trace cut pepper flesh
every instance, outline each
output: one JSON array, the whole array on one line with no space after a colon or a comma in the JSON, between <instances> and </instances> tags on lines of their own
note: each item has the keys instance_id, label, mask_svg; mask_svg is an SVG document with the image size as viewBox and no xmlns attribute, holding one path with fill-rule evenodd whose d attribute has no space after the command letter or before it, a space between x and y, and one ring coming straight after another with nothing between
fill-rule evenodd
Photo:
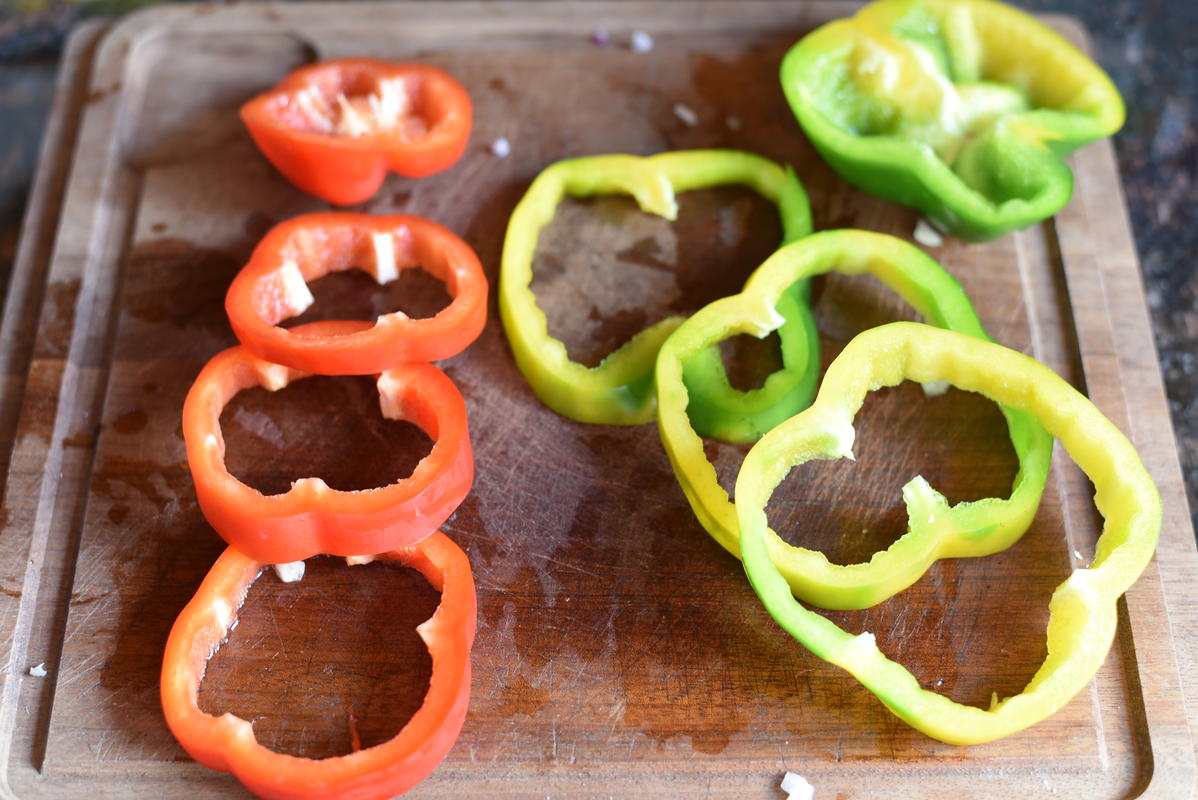
<instances>
[{"instance_id":1,"label":"cut pepper flesh","mask_svg":"<svg viewBox=\"0 0 1198 800\"><path fill-rule=\"evenodd\" d=\"M226 639L249 590L265 565L229 547L219 558L173 626L166 645L161 680L161 700L168 727L193 759L212 769L231 772L256 795L273 800L381 800L406 791L429 775L452 748L465 719L470 693L470 652L476 629L476 594L468 559L452 541L438 531L418 543L377 555L381 559L417 569L442 596L435 613L416 629L428 648L432 664L429 689L421 706L394 739L338 757L315 760L273 752L256 741L251 723L228 712L216 717L202 712L198 704L198 694L208 661Z\"/></svg>"},{"instance_id":2,"label":"cut pepper flesh","mask_svg":"<svg viewBox=\"0 0 1198 800\"><path fill-rule=\"evenodd\" d=\"M339 87L331 100L317 83L313 83L292 95L300 110L300 117L310 129L335 136L358 137L390 131L402 141L411 141L427 135L428 125L422 117L412 114L412 98L405 81L401 78L376 80L364 93L347 95L344 88Z\"/></svg>"},{"instance_id":3,"label":"cut pepper flesh","mask_svg":"<svg viewBox=\"0 0 1198 800\"><path fill-rule=\"evenodd\" d=\"M676 475L701 525L729 552L740 555L737 509L719 484L714 466L708 461L699 432L694 429L688 414L688 386L683 380L687 363L721 340L741 332L763 337L781 323L777 305L795 283L826 272L874 275L934 324L980 339L987 339L976 313L958 282L918 248L891 236L858 230L818 232L780 249L752 274L741 294L715 301L684 322L662 346L656 371L659 433ZM953 505L920 477L903 487L909 522L908 532L865 564L833 565L823 553L790 545L771 532L767 542L771 556L798 598L828 609L857 609L872 606L914 583L937 558L983 556L1003 550L1017 540L1032 522L1048 477L1053 440L1029 413L1013 408L1002 409L1020 466L1009 499L990 498ZM772 392L771 381L787 388L801 384L801 376L818 374L818 360L798 360L768 378L761 391ZM809 402L810 395L788 395L770 426L795 413L794 398ZM760 436L768 427L747 432Z\"/></svg>"},{"instance_id":4,"label":"cut pepper flesh","mask_svg":"<svg viewBox=\"0 0 1198 800\"><path fill-rule=\"evenodd\" d=\"M831 22L803 38L783 59L780 81L792 109L813 145L841 175L865 191L921 210L945 229L965 239L985 240L1049 217L1066 204L1072 191L1072 174L1060 158L1087 142L1113 134L1124 123L1124 106L1116 88L1102 70L1067 41L1028 14L992 0L878 0L849 18Z\"/></svg>"},{"instance_id":5,"label":"cut pepper flesh","mask_svg":"<svg viewBox=\"0 0 1198 800\"><path fill-rule=\"evenodd\" d=\"M212 527L229 543L251 557L270 564L294 562L319 554L347 556L372 555L414 542L432 533L457 507L472 486L473 465L464 400L452 381L429 363L404 363L378 376L381 411L386 418L409 420L435 440L431 450L418 464L409 477L384 487L360 491L335 491L317 476L298 480L283 494L266 496L236 479L224 464L225 445L220 426L221 410L238 391L258 385L274 392L306 374L256 358L239 346L216 355L203 369L186 397L183 414L183 431L199 506ZM301 333L338 334L370 324L358 322L320 322L307 325Z\"/></svg>"},{"instance_id":6,"label":"cut pepper flesh","mask_svg":"<svg viewBox=\"0 0 1198 800\"><path fill-rule=\"evenodd\" d=\"M773 618L814 654L849 671L897 715L927 735L954 745L988 742L1026 728L1060 709L1094 677L1115 637L1117 599L1134 583L1151 559L1160 530L1162 514L1159 493L1130 442L1091 402L1050 370L1027 356L992 343L915 323L893 323L861 333L849 343L827 371L814 405L763 436L746 457L735 486L743 564L751 582ZM852 420L867 392L905 380L944 381L1035 416L1062 444L1095 485L1095 502L1105 521L1090 567L1077 569L1054 591L1049 606L1047 658L1021 694L995 701L989 710L958 704L943 696L921 688L909 671L881 654L871 633L851 634L796 601L787 582L771 558L765 507L773 491L794 466L813 459L850 458L854 435Z\"/></svg>"},{"instance_id":7,"label":"cut pepper flesh","mask_svg":"<svg viewBox=\"0 0 1198 800\"><path fill-rule=\"evenodd\" d=\"M538 397L554 411L580 422L625 425L643 424L654 418L653 365L662 342L682 321L681 316L664 319L636 334L593 369L571 360L563 343L548 334L548 322L531 289L533 260L540 231L551 221L562 198L618 193L631 195L643 211L673 220L677 213L676 193L729 184L743 184L777 205L785 243L806 235L812 228L806 195L791 170L759 156L739 151L703 150L664 153L644 158L630 155L608 155L571 159L551 165L536 178L516 208L509 223L503 249L499 293L501 318L517 365Z\"/></svg>"},{"instance_id":8,"label":"cut pepper flesh","mask_svg":"<svg viewBox=\"0 0 1198 800\"><path fill-rule=\"evenodd\" d=\"M446 72L431 65L387 62L363 58L346 58L319 63L295 70L272 90L250 100L240 110L241 118L264 156L299 189L338 205L350 205L367 200L378 191L388 171L416 179L446 169L458 160L466 147L472 123L472 108L468 92Z\"/></svg>"}]
</instances>

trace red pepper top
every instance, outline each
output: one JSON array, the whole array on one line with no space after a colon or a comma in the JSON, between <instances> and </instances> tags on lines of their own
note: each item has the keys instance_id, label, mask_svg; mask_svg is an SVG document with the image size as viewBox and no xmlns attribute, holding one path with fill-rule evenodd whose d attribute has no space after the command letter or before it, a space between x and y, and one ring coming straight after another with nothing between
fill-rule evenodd
<instances>
[{"instance_id":1,"label":"red pepper top","mask_svg":"<svg viewBox=\"0 0 1198 800\"><path fill-rule=\"evenodd\" d=\"M293 71L272 90L254 98L241 107L240 116L263 154L298 188L338 205L352 205L370 198L379 188L388 170L415 179L443 170L457 161L466 147L472 123L472 107L467 91L441 68L421 64L395 64L373 59L351 58L323 62Z\"/></svg>"}]
</instances>

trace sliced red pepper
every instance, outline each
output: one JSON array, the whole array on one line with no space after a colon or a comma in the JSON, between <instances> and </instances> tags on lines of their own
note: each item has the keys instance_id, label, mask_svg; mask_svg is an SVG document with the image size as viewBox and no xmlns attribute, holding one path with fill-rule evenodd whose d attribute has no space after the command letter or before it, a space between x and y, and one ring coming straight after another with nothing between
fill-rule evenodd
<instances>
[{"instance_id":1,"label":"sliced red pepper","mask_svg":"<svg viewBox=\"0 0 1198 800\"><path fill-rule=\"evenodd\" d=\"M266 496L231 476L224 463L225 446L220 427L221 410L237 392L256 385L274 391L307 374L259 359L237 346L218 354L204 367L188 394L183 409L183 433L199 506L212 527L230 544L252 558L272 564L298 561L322 553L342 556L373 555L415 542L432 533L457 507L468 492L473 479L473 463L464 400L452 380L430 364L404 363L382 373L378 379L381 411L386 418L409 420L435 440L431 451L417 465L411 476L388 486L362 491L338 491L317 477L299 479L283 494ZM320 322L302 326L304 334L342 333L368 324L360 322Z\"/></svg>"},{"instance_id":2,"label":"sliced red pepper","mask_svg":"<svg viewBox=\"0 0 1198 800\"><path fill-rule=\"evenodd\" d=\"M221 555L173 626L166 646L161 679L161 700L167 724L184 749L198 762L215 770L232 772L247 788L261 797L282 800L354 799L365 800L387 798L406 791L428 776L449 752L460 731L468 708L470 685L470 652L476 629L476 594L468 558L450 539L438 531L417 543L377 556L417 569L442 595L435 613L416 629L428 648L432 665L429 689L421 706L395 738L341 757L310 759L273 752L256 741L251 723L228 712L216 717L202 712L198 705L198 692L209 660L225 640L253 582L265 566L231 547Z\"/></svg>"},{"instance_id":3,"label":"sliced red pepper","mask_svg":"<svg viewBox=\"0 0 1198 800\"><path fill-rule=\"evenodd\" d=\"M380 216L331 212L298 216L277 225L260 241L249 262L233 280L225 301L231 326L244 347L259 358L307 372L325 375L376 374L403 362L440 360L458 354L479 336L486 322L487 282L476 253L450 230L422 217L403 215ZM453 300L432 318L412 319L399 310L379 317L375 324L343 332L326 329L281 328L277 323L302 313L314 301L306 284L332 272L356 268L371 274L381 284L397 278L399 270L418 266L442 281Z\"/></svg>"},{"instance_id":4,"label":"sliced red pepper","mask_svg":"<svg viewBox=\"0 0 1198 800\"><path fill-rule=\"evenodd\" d=\"M241 118L264 156L299 189L338 205L351 205L365 201L378 191L388 170L415 179L446 169L459 159L467 144L472 122L472 105L467 91L445 71L426 64L397 64L365 58L350 58L323 62L293 71L275 88L248 101L240 110Z\"/></svg>"}]
</instances>

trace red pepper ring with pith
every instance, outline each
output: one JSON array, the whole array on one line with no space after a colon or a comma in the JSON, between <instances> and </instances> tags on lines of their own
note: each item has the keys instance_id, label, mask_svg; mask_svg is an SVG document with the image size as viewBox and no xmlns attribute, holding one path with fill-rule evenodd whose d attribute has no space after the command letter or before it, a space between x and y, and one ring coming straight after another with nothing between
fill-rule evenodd
<instances>
[{"instance_id":1,"label":"red pepper ring with pith","mask_svg":"<svg viewBox=\"0 0 1198 800\"><path fill-rule=\"evenodd\" d=\"M310 759L273 752L256 741L251 723L228 712L216 717L202 712L198 705L198 691L209 661L227 637L250 588L265 566L231 547L221 555L175 623L167 641L161 679L161 701L168 726L183 748L198 762L212 769L231 772L256 795L274 800L380 800L407 791L428 776L444 758L456 740L467 712L470 686L470 652L476 629L476 595L468 557L447 537L438 530L416 544L381 554L377 557L417 569L442 596L432 617L416 628L431 657L430 686L421 706L397 735L389 741L339 757Z\"/></svg>"},{"instance_id":2,"label":"red pepper ring with pith","mask_svg":"<svg viewBox=\"0 0 1198 800\"><path fill-rule=\"evenodd\" d=\"M351 205L365 201L378 191L389 171L416 179L451 167L465 151L472 124L472 106L468 92L446 72L432 65L388 62L363 58L348 58L319 63L295 70L273 89L250 100L240 110L240 116L263 155L299 189L338 205Z\"/></svg>"},{"instance_id":3,"label":"red pepper ring with pith","mask_svg":"<svg viewBox=\"0 0 1198 800\"><path fill-rule=\"evenodd\" d=\"M225 445L220 426L221 410L238 391L258 385L274 392L307 374L256 358L239 346L216 355L202 370L185 399L182 427L199 506L212 527L231 545L252 558L271 564L292 562L320 554L344 556L372 555L413 543L431 534L457 507L469 491L473 478L473 461L464 400L453 382L437 368L423 363L400 364L377 377L383 417L411 421L435 441L409 477L383 487L358 491L336 491L317 476L296 480L286 493L266 496L236 479L225 466ZM305 333L343 332L369 323L355 322L318 322L305 326Z\"/></svg>"},{"instance_id":4,"label":"red pepper ring with pith","mask_svg":"<svg viewBox=\"0 0 1198 800\"><path fill-rule=\"evenodd\" d=\"M226 297L226 310L235 335L248 350L262 359L307 372L326 375L375 374L402 362L439 360L461 353L481 332L486 320L487 281L476 253L451 231L425 218L407 215L382 216L331 212L299 216L276 226L259 242L248 263L233 280ZM452 301L431 318L412 319L399 310L379 317L375 323L343 334L317 329L279 327L279 322L302 313L315 301L306 284L329 273L354 268L367 272L381 285L395 279L401 269L419 267L443 282Z\"/></svg>"}]
</instances>

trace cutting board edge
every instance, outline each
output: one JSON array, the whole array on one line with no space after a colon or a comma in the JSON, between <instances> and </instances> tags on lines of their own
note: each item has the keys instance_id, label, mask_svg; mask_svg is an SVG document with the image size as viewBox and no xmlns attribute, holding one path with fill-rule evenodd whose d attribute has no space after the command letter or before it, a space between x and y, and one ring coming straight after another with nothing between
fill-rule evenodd
<instances>
[{"instance_id":1,"label":"cutting board edge","mask_svg":"<svg viewBox=\"0 0 1198 800\"><path fill-rule=\"evenodd\" d=\"M1177 557L1189 562L1183 568L1175 564L1168 572L1174 577L1164 576L1166 583L1172 581L1176 583L1182 580L1179 576L1183 573L1187 575L1198 574L1198 569L1195 565L1198 561L1198 556L1195 556L1192 547L1188 550L1182 546L1184 542L1183 531L1177 530L1175 535L1170 536L1167 544L1170 549L1177 548L1179 552ZM157 19L157 11L168 11L182 13L187 10L186 7L181 8L176 7L168 9L151 9L141 12L116 28L123 33L134 32L149 35L155 30L155 26L161 21ZM1121 303L1125 305L1133 301L1126 295L1117 295L1107 300L1115 306ZM1180 478L1180 472L1177 466L1176 448L1174 442L1174 447L1171 453L1171 457L1172 467ZM1166 422L1167 433L1169 440L1173 441L1172 427ZM1190 699L1195 695L1194 688L1190 687L1186 694ZM1158 386L1160 383L1159 368L1156 372ZM1151 334L1149 328L1147 340L1151 345ZM1149 788L1151 792L1153 786L1157 785L1155 781ZM1192 531L1190 531L1190 541L1192 545ZM128 31L125 30L125 25L129 26ZM1184 491L1181 495L1184 503ZM1109 142L1103 146L1110 147ZM39 175L43 171L39 168ZM1163 593L1166 587L1162 586ZM166 17L175 15L162 15ZM1166 463L1166 467L1171 466ZM1166 572L1162 568L1162 573ZM1166 415L1165 420L1169 419Z\"/></svg>"}]
</instances>

